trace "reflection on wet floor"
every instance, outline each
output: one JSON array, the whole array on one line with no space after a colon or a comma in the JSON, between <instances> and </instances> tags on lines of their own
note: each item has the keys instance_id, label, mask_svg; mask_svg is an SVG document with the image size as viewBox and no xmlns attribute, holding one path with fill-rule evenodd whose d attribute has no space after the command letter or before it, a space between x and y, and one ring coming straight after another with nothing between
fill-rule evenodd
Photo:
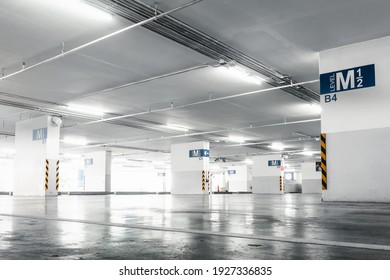
<instances>
[{"instance_id":1,"label":"reflection on wet floor","mask_svg":"<svg viewBox=\"0 0 390 280\"><path fill-rule=\"evenodd\" d=\"M359 244L369 244L390 245L390 204L336 203L322 203L318 195L291 194L282 196L278 195L259 195L241 194L237 195L190 196L153 195L93 196L60 196L56 198L31 198L0 196L0 231L0 259L7 259L257 259L390 259L389 247L379 250L324 245L321 241L353 242ZM290 242L295 238L320 241L308 244ZM161 228L178 229L182 232L162 231ZM261 239L265 236L278 238L279 241ZM138 226L156 227L152 230L136 228ZM250 236L255 238L236 238L237 235ZM118 227L117 224L129 226L129 228Z\"/></svg>"}]
</instances>

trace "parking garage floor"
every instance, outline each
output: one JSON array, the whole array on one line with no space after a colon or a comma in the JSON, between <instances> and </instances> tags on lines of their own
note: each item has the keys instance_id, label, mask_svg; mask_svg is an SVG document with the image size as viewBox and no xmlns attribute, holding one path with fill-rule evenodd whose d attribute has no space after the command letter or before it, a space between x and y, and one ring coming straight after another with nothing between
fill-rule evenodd
<instances>
[{"instance_id":1,"label":"parking garage floor","mask_svg":"<svg viewBox=\"0 0 390 280\"><path fill-rule=\"evenodd\" d=\"M390 259L390 204L328 203L321 202L321 195L288 194L284 195L219 194L210 196L131 195L93 196L60 196L56 198L29 198L6 196L0 196L0 259L188 259L372 259Z\"/></svg>"}]
</instances>

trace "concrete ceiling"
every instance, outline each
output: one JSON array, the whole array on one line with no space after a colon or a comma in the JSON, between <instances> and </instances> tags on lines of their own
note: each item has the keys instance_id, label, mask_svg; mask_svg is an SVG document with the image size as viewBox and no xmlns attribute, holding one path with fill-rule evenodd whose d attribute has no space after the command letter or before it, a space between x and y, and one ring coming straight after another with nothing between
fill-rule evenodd
<instances>
[{"instance_id":1,"label":"concrete ceiling","mask_svg":"<svg viewBox=\"0 0 390 280\"><path fill-rule=\"evenodd\" d=\"M208 98L221 98L237 94L273 88L267 84L256 85L241 79L229 71L216 60L142 27L137 27L68 55L0 81L0 131L3 135L0 147L12 147L15 122L44 114L56 110L63 118L62 138L68 135L83 136L89 140L91 147L81 147L61 144L61 153L81 153L94 150L112 150L115 156L123 155L137 160L147 157L166 159L171 143L204 140L211 141L211 156L216 157L227 157L232 160L242 160L255 154L274 152L266 146L273 141L285 142L286 152L298 152L306 149L319 151L319 143L313 138L320 135L319 112L308 103L282 90L266 91L219 101L207 102ZM302 82L318 79L318 51L390 35L389 1L383 0L364 1L354 0L335 1L304 0L284 1L278 0L262 1L206 0L169 15L277 71ZM5 75L20 70L24 61L27 67L71 49L132 24L117 14L107 20L96 19L67 8L64 0L2 0L0 4L0 67ZM92 117L86 118L69 114L65 106L70 104L92 106L106 113L104 118L121 117L113 123L101 122L90 124ZM157 3L159 11L167 11L188 2L183 0L161 0ZM187 134L163 127L168 123L190 128ZM242 146L228 140L229 136L242 137L245 141ZM318 92L318 82L306 86ZM144 0L153 7L156 1ZM109 0L92 0L104 3ZM256 75L251 69L245 70Z\"/></svg>"}]
</instances>

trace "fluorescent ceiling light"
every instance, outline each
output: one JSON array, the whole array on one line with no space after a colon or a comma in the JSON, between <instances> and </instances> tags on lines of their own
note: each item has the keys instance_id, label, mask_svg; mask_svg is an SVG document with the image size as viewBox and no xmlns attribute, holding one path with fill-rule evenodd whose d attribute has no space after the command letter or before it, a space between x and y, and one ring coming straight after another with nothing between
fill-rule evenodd
<instances>
[{"instance_id":1,"label":"fluorescent ceiling light","mask_svg":"<svg viewBox=\"0 0 390 280\"><path fill-rule=\"evenodd\" d=\"M104 114L104 112L94 107L85 106L75 105L68 105L68 110L72 111L86 114L96 116L103 116Z\"/></svg>"},{"instance_id":2,"label":"fluorescent ceiling light","mask_svg":"<svg viewBox=\"0 0 390 280\"><path fill-rule=\"evenodd\" d=\"M0 152L3 154L12 155L16 154L15 153L15 149L11 148L1 148Z\"/></svg>"},{"instance_id":3,"label":"fluorescent ceiling light","mask_svg":"<svg viewBox=\"0 0 390 280\"><path fill-rule=\"evenodd\" d=\"M188 132L189 129L185 127L180 126L171 124L167 124L165 127L169 129L179 131Z\"/></svg>"},{"instance_id":4,"label":"fluorescent ceiling light","mask_svg":"<svg viewBox=\"0 0 390 280\"><path fill-rule=\"evenodd\" d=\"M313 113L320 114L321 114L322 110L321 106L319 104L311 103L312 104L307 104L307 106L311 112L312 111Z\"/></svg>"},{"instance_id":5,"label":"fluorescent ceiling light","mask_svg":"<svg viewBox=\"0 0 390 280\"><path fill-rule=\"evenodd\" d=\"M65 136L63 140L63 142L67 144L80 145L82 146L87 145L88 142L87 141L85 138L69 136Z\"/></svg>"},{"instance_id":6,"label":"fluorescent ceiling light","mask_svg":"<svg viewBox=\"0 0 390 280\"><path fill-rule=\"evenodd\" d=\"M302 154L306 156L313 156L315 152L313 151L303 151Z\"/></svg>"},{"instance_id":7,"label":"fluorescent ceiling light","mask_svg":"<svg viewBox=\"0 0 390 280\"><path fill-rule=\"evenodd\" d=\"M228 141L232 142L241 143L245 142L245 139L241 138L242 137L233 136L229 136L228 139Z\"/></svg>"},{"instance_id":8,"label":"fluorescent ceiling light","mask_svg":"<svg viewBox=\"0 0 390 280\"><path fill-rule=\"evenodd\" d=\"M284 146L283 143L279 142L275 142L270 145L268 147L273 149L276 150L284 150Z\"/></svg>"},{"instance_id":9,"label":"fluorescent ceiling light","mask_svg":"<svg viewBox=\"0 0 390 280\"><path fill-rule=\"evenodd\" d=\"M81 18L85 18L93 20L108 21L112 20L112 16L111 14L100 9L96 7L83 2L80 0L38 0L39 2L43 2L47 5L53 5L54 8L61 11L65 11L70 14L73 14L73 16L78 16Z\"/></svg>"},{"instance_id":10,"label":"fluorescent ceiling light","mask_svg":"<svg viewBox=\"0 0 390 280\"><path fill-rule=\"evenodd\" d=\"M227 68L230 73L232 73L238 78L242 80L247 82L252 83L259 85L262 84L263 81L264 80L259 77L251 74L247 71L245 70L241 67L236 65L237 66L228 66L228 68Z\"/></svg>"},{"instance_id":11,"label":"fluorescent ceiling light","mask_svg":"<svg viewBox=\"0 0 390 280\"><path fill-rule=\"evenodd\" d=\"M253 163L253 161L249 159L246 159L244 162L249 165L252 165Z\"/></svg>"}]
</instances>

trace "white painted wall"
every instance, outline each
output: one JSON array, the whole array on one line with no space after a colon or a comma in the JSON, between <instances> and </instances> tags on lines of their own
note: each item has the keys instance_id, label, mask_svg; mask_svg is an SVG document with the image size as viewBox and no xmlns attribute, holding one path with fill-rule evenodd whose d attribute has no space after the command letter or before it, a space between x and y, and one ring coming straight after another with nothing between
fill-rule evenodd
<instances>
[{"instance_id":1,"label":"white painted wall","mask_svg":"<svg viewBox=\"0 0 390 280\"><path fill-rule=\"evenodd\" d=\"M115 192L123 191L124 192L170 192L170 171L164 170L160 170L152 168L112 168L112 191ZM158 176L159 173L165 173L165 177Z\"/></svg>"},{"instance_id":2,"label":"white painted wall","mask_svg":"<svg viewBox=\"0 0 390 280\"><path fill-rule=\"evenodd\" d=\"M326 133L341 132L377 128L390 127L389 109L390 99L389 89L390 87L390 80L388 77L390 61L389 44L390 46L390 37L387 37L378 39L348 46L320 52L320 73L326 73L371 64L375 64L376 79L376 86L368 88L360 89L339 93L337 95L337 102L324 103L324 96L321 96L321 104L322 108L321 125L322 132Z\"/></svg>"},{"instance_id":3,"label":"white painted wall","mask_svg":"<svg viewBox=\"0 0 390 280\"><path fill-rule=\"evenodd\" d=\"M208 193L207 186L205 192L202 192L202 170L208 171L209 167L209 158L205 157L201 159L197 158L189 158L189 150L202 149L209 149L209 143L201 141L199 142L195 142L176 144L172 144L171 149L171 167L172 183L171 194L204 194Z\"/></svg>"},{"instance_id":4,"label":"white painted wall","mask_svg":"<svg viewBox=\"0 0 390 280\"><path fill-rule=\"evenodd\" d=\"M329 134L327 137L327 155L328 161L327 165L328 181L328 190L322 192L324 201L360 201L383 202L390 202L390 182L388 174L390 167L390 128L382 128L380 129L374 129L350 132Z\"/></svg>"},{"instance_id":5,"label":"white painted wall","mask_svg":"<svg viewBox=\"0 0 390 280\"><path fill-rule=\"evenodd\" d=\"M249 180L248 175L249 177L248 170L248 166L244 165L239 165L241 166L230 166L229 165L228 170L233 170L237 173L235 174L228 174L229 186L229 191L232 192L247 192L249 187Z\"/></svg>"},{"instance_id":6,"label":"white painted wall","mask_svg":"<svg viewBox=\"0 0 390 280\"><path fill-rule=\"evenodd\" d=\"M13 190L14 180L14 160L9 158L0 158L0 171L1 169L0 176L0 192L10 192Z\"/></svg>"},{"instance_id":7,"label":"white painted wall","mask_svg":"<svg viewBox=\"0 0 390 280\"><path fill-rule=\"evenodd\" d=\"M389 49L390 37L386 37L375 40L326 51L320 53L320 73L324 73L371 64L375 64L376 83L375 87L366 88L339 93L337 93L337 102L324 103L324 96L321 97L322 113L322 132L327 133L327 173L328 189L322 192L324 201L357 201L390 202L390 184L386 174L390 168L389 151L390 123L389 112L390 96L389 92L390 81L388 77L390 62L390 54Z\"/></svg>"},{"instance_id":8,"label":"white painted wall","mask_svg":"<svg viewBox=\"0 0 390 280\"><path fill-rule=\"evenodd\" d=\"M42 116L42 117L21 121L16 123L15 136L15 158L14 187L13 192L15 196L45 196L47 192L44 188L45 172L45 163L46 159L58 159L59 149L59 138L60 128L52 123L49 116ZM33 130L36 129L48 127L47 140L39 140L33 141ZM55 171L55 166L51 165L49 169L50 171L50 194L55 194L55 176L53 179L51 171Z\"/></svg>"},{"instance_id":9,"label":"white painted wall","mask_svg":"<svg viewBox=\"0 0 390 280\"><path fill-rule=\"evenodd\" d=\"M84 168L85 170L84 162L84 158L79 158L81 159L76 159L64 160L60 162L60 182L59 191L78 191L76 192L84 191Z\"/></svg>"},{"instance_id":10,"label":"white painted wall","mask_svg":"<svg viewBox=\"0 0 390 280\"><path fill-rule=\"evenodd\" d=\"M252 193L275 194L281 194L280 187L280 176L283 176L281 169L275 166L268 166L268 160L282 160L282 154L273 154L269 155L256 156L252 158L253 163L252 172Z\"/></svg>"},{"instance_id":11,"label":"white painted wall","mask_svg":"<svg viewBox=\"0 0 390 280\"><path fill-rule=\"evenodd\" d=\"M84 159L93 159L93 165L85 165L85 192L111 192L111 152L103 151L97 151L99 152L94 152L86 154L85 155Z\"/></svg>"},{"instance_id":12,"label":"white painted wall","mask_svg":"<svg viewBox=\"0 0 390 280\"><path fill-rule=\"evenodd\" d=\"M321 193L322 191L321 178L321 171L316 171L316 162L304 162L302 165L302 193Z\"/></svg>"}]
</instances>

